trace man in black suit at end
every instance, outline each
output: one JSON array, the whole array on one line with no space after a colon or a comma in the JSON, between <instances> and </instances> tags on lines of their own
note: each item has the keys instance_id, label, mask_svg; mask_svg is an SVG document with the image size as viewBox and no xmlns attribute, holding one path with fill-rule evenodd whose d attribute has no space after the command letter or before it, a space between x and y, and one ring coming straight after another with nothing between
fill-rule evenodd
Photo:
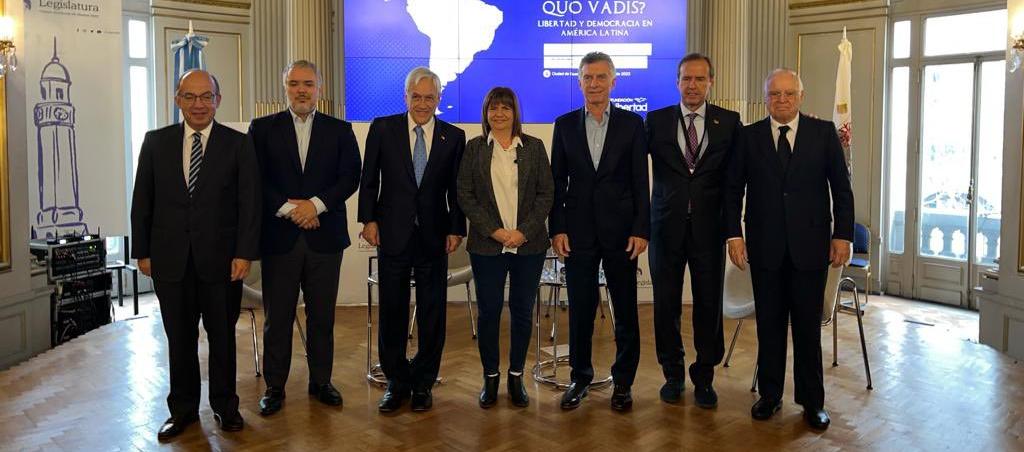
<instances>
[{"instance_id":1,"label":"man in black suit at end","mask_svg":"<svg viewBox=\"0 0 1024 452\"><path fill-rule=\"evenodd\" d=\"M412 411L428 411L432 406L432 389L438 374L445 338L447 287L447 255L455 251L466 233L466 220L457 203L457 175L466 141L462 130L434 116L440 100L440 79L426 67L417 67L406 76L405 97L408 110L399 114L376 118L371 124L367 138L359 196L358 221L364 224L361 237L379 250L379 356L382 369L388 381L387 390L377 406L381 413L396 411L411 394ZM406 356L410 293L410 272L414 273L417 312L418 352L410 362Z\"/></svg>"},{"instance_id":2,"label":"man in black suit at end","mask_svg":"<svg viewBox=\"0 0 1024 452\"><path fill-rule=\"evenodd\" d=\"M356 190L360 175L360 156L351 124L316 110L322 81L318 67L308 60L299 60L290 64L283 73L283 85L290 104L287 110L256 119L250 124L249 135L261 165L263 193L262 279L264 313L264 377L267 387L259 403L260 414L266 416L281 410L285 397L285 387L291 364L293 330L300 287L305 301L307 336L308 393L327 406L342 405L342 395L331 383L334 352L334 331L335 309L343 251L350 245L345 202Z\"/></svg>"},{"instance_id":3,"label":"man in black suit at end","mask_svg":"<svg viewBox=\"0 0 1024 452\"><path fill-rule=\"evenodd\" d=\"M260 229L260 186L257 159L245 135L215 122L214 117L221 98L216 80L206 71L192 70L181 76L174 100L183 114L184 122L148 132L140 152L131 210L133 253L143 274L152 276L168 341L170 376L170 392L167 401L171 416L159 430L158 438L163 441L177 436L198 419L201 383L197 352L200 318L207 333L209 345L209 398L215 419L223 431L237 431L243 428L236 388L235 326L240 310L241 282L248 273L251 261L258 258Z\"/></svg>"},{"instance_id":4,"label":"man in black suit at end","mask_svg":"<svg viewBox=\"0 0 1024 452\"><path fill-rule=\"evenodd\" d=\"M650 261L654 300L654 321L657 356L666 380L660 391L660 399L671 404L681 400L686 372L680 326L685 267L690 267L693 298L692 323L696 358L689 368L696 404L704 409L717 407L717 395L713 387L714 367L721 362L724 352L722 305L724 271L724 219L723 208L725 171L734 151L736 138L742 127L739 114L706 102L714 81L714 67L707 56L695 52L680 60L677 71L677 84L681 103L650 112L646 121L648 146L652 161L653 179Z\"/></svg>"},{"instance_id":5,"label":"man in black suit at end","mask_svg":"<svg viewBox=\"0 0 1024 452\"><path fill-rule=\"evenodd\" d=\"M556 253L565 258L570 317L569 348L572 382L561 399L561 409L576 409L586 396L594 375L591 357L594 321L599 301L599 269L602 265L614 308L616 355L611 371L615 383L610 407L620 412L632 407L631 387L636 374L640 353L636 284L637 257L646 250L650 233L650 207L647 150L643 122L639 115L613 106L610 101L610 93L615 84L615 69L611 58L604 53L594 52L584 56L580 62L579 86L585 98L585 106L558 117L554 125L551 166L555 189L553 206L549 221L553 247Z\"/></svg>"},{"instance_id":6,"label":"man in black suit at end","mask_svg":"<svg viewBox=\"0 0 1024 452\"><path fill-rule=\"evenodd\" d=\"M803 406L805 420L813 428L826 429L831 421L825 408L820 335L824 292L829 264L837 268L849 261L854 230L854 202L848 170L834 123L801 114L800 107L804 98L803 84L796 72L788 69L776 69L765 79L764 90L769 117L748 126L743 131L729 170L727 200L728 253L732 262L744 271L749 261L755 300L758 341L758 364L757 375L760 397L751 410L752 417L759 420L768 419L781 408L787 355L787 325L792 324L795 402ZM746 193L745 234L741 224L744 192Z\"/></svg>"}]
</instances>

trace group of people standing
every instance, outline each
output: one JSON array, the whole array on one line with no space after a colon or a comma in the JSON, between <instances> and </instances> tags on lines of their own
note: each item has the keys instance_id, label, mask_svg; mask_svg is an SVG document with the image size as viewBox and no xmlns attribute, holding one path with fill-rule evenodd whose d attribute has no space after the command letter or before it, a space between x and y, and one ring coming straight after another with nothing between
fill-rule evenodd
<instances>
[{"instance_id":1,"label":"group of people standing","mask_svg":"<svg viewBox=\"0 0 1024 452\"><path fill-rule=\"evenodd\" d=\"M213 121L221 97L215 77L201 70L184 74L174 96L186 121L147 133L140 156L132 207L133 254L143 272L154 279L170 353L170 414L157 435L162 440L173 438L198 419L200 379L196 351L200 318L209 338L210 404L223 431L243 429L235 387L235 326L239 313L242 281L254 259L262 259L265 393L258 403L261 416L282 410L291 359L292 330L300 292L305 302L308 336L309 395L326 405L341 406L342 395L332 383L334 309L343 250L349 246L345 201L358 190L360 236L379 251L379 359L388 384L377 408L383 413L397 411L408 401L413 411L429 411L445 340L448 257L466 237L478 298L479 348L484 381L478 404L485 409L496 405L501 378L499 324L506 298L511 320L506 386L511 404L522 408L530 403L523 376L538 285L549 248L564 260L569 301L571 383L559 402L565 410L580 407L593 380L592 339L602 268L614 310L613 410L628 411L641 351L636 289L638 258L650 247L656 351L665 379L659 397L668 404L682 400L688 370L697 406L715 409L714 369L723 357L722 305L725 255L742 270L750 266L757 308L759 399L750 412L755 419L766 419L781 408L789 323L793 328L795 397L811 427L827 429L821 362L820 323L827 265L840 266L848 260L853 232L853 199L845 160L833 124L799 113L804 94L799 75L785 68L771 72L763 85L769 116L744 128L737 113L706 102L716 75L710 58L692 53L679 62L676 80L681 103L650 112L646 120L609 102L617 77L611 57L596 51L581 59L578 82L586 105L555 120L550 159L542 141L523 132L519 101L512 88L493 87L482 102L482 134L466 142L465 132L435 116L440 99L440 79L425 66L411 70L404 85L407 111L372 121L361 161L351 124L316 110L322 78L315 64L300 59L282 73L289 109L253 121L246 136ZM680 329L684 273L691 268L695 357L687 370ZM406 351L411 287L416 291L418 351L410 361ZM653 169L653 192L650 187L648 155Z\"/></svg>"}]
</instances>

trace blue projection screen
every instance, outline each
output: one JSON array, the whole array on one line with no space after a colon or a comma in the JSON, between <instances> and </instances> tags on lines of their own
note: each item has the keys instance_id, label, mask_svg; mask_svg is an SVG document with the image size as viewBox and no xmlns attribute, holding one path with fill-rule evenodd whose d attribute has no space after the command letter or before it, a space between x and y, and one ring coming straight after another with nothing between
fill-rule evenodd
<instances>
[{"instance_id":1,"label":"blue projection screen","mask_svg":"<svg viewBox=\"0 0 1024 452\"><path fill-rule=\"evenodd\" d=\"M403 88L405 74L415 66L428 66L441 77L442 91L438 117L452 123L479 123L483 97L492 86L511 86L520 97L524 123L549 123L564 112L581 107L583 102L577 83L579 59L590 51L603 51L613 58L619 76L611 95L614 105L645 115L648 110L677 103L680 96L674 86L677 61L685 54L686 0L344 0L344 43L346 116L349 121L368 121L376 117L404 111Z\"/></svg>"}]
</instances>

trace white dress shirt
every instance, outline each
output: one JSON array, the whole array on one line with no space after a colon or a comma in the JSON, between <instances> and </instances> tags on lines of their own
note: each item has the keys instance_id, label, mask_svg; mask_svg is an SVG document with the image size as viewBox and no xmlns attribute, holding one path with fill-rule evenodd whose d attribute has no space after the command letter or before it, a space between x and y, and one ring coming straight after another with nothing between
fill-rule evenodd
<instances>
[{"instance_id":1,"label":"white dress shirt","mask_svg":"<svg viewBox=\"0 0 1024 452\"><path fill-rule=\"evenodd\" d=\"M795 138L799 122L800 115L798 113L793 120L785 124L781 123L770 117L770 120L773 143L776 147L776 152L779 149L777 149L780 132L779 128L784 125L790 127L786 137L789 142L791 151L795 150Z\"/></svg>"},{"instance_id":2,"label":"white dress shirt","mask_svg":"<svg viewBox=\"0 0 1024 452\"><path fill-rule=\"evenodd\" d=\"M193 140L192 135L197 131L193 129L185 121L184 126L184 132L182 160L183 162L183 176L186 187L188 186ZM206 145L208 141L212 128L213 121L202 130L198 131L201 135L202 152L205 157Z\"/></svg>"},{"instance_id":3,"label":"white dress shirt","mask_svg":"<svg viewBox=\"0 0 1024 452\"><path fill-rule=\"evenodd\" d=\"M683 124L689 126L687 114L696 113L697 115L693 120L695 130L699 147L697 157L698 162L703 155L708 146L709 142L706 138L705 131L705 126L707 103L705 102L696 110L690 110L685 104L680 103L682 115L682 122L677 125L677 137L678 143L684 155L684 162L687 150L686 137L686 133ZM691 174L694 169L690 169Z\"/></svg>"},{"instance_id":4,"label":"white dress shirt","mask_svg":"<svg viewBox=\"0 0 1024 452\"><path fill-rule=\"evenodd\" d=\"M304 119L289 108L289 112L292 117L297 143L300 161L300 167L304 173L307 158L313 123L313 119L317 113L315 109L307 115ZM276 216L281 217L287 217L290 213L298 205L286 202L278 209ZM309 199L314 205L318 215L326 211L326 205L317 197L315 196Z\"/></svg>"},{"instance_id":5,"label":"white dress shirt","mask_svg":"<svg viewBox=\"0 0 1024 452\"><path fill-rule=\"evenodd\" d=\"M433 134L435 122L433 115L429 121L421 126L423 130L426 153L428 159L431 151ZM416 133L414 129L418 125L412 118L411 114L407 114L407 120L409 135L411 156L415 151L415 145L417 137Z\"/></svg>"},{"instance_id":6,"label":"white dress shirt","mask_svg":"<svg viewBox=\"0 0 1024 452\"><path fill-rule=\"evenodd\" d=\"M514 136L509 148L503 148L499 142L494 138L492 133L487 136L487 142L492 145L492 154L490 170L494 195L503 229L512 230L517 230L518 206L518 178L517 149L523 144L518 136ZM507 253L517 254L517 248L503 247L502 252Z\"/></svg>"}]
</instances>

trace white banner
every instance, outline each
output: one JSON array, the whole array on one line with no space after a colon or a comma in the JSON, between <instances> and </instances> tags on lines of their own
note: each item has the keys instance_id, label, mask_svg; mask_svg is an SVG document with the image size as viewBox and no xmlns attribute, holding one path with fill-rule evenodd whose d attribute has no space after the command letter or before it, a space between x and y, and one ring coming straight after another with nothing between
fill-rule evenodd
<instances>
[{"instance_id":1,"label":"white banner","mask_svg":"<svg viewBox=\"0 0 1024 452\"><path fill-rule=\"evenodd\" d=\"M30 231L32 239L86 233L108 236L123 236L126 231L124 123L122 97L122 67L121 0L24 0L24 16L25 44L19 69L26 77L26 105L33 118L27 122L27 145L30 192Z\"/></svg>"},{"instance_id":2,"label":"white banner","mask_svg":"<svg viewBox=\"0 0 1024 452\"><path fill-rule=\"evenodd\" d=\"M851 98L852 63L852 44L847 38L846 29L844 26L842 39L837 48L839 52L835 90L833 120L842 145L848 168L852 176L852 121Z\"/></svg>"}]
</instances>

